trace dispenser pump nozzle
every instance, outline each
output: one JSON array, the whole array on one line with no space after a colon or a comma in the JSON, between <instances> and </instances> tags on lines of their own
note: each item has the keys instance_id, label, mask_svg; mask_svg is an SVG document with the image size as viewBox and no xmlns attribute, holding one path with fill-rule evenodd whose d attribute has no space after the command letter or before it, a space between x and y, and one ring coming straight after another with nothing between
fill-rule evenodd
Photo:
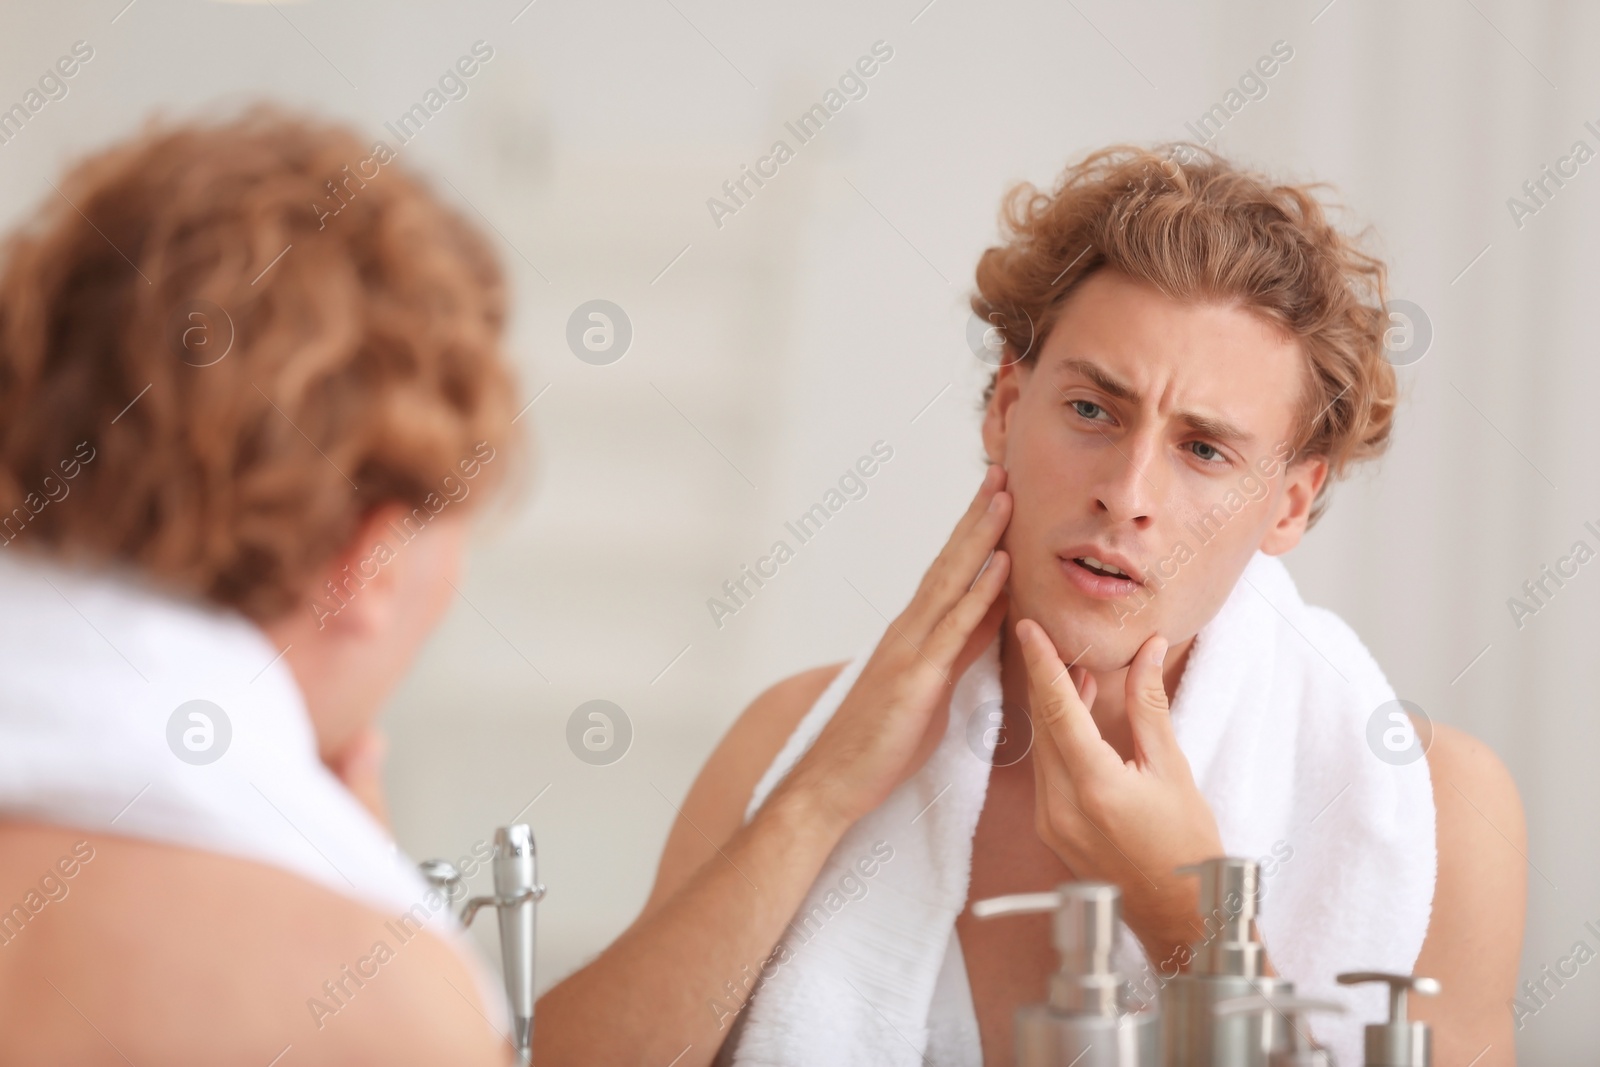
<instances>
[{"instance_id":1,"label":"dispenser pump nozzle","mask_svg":"<svg viewBox=\"0 0 1600 1067\"><path fill-rule=\"evenodd\" d=\"M1113 965L1112 956L1120 919L1121 895L1117 886L1106 883L1064 883L1052 891L1021 894L973 902L971 912L979 919L1040 912L1053 912L1054 943L1060 957L1060 967L1051 979L1048 1002L1021 1006L1015 1016L1015 1062L1021 1067L1154 1067L1160 1050L1159 1013L1133 996L1131 987Z\"/></svg>"},{"instance_id":2,"label":"dispenser pump nozzle","mask_svg":"<svg viewBox=\"0 0 1600 1067\"><path fill-rule=\"evenodd\" d=\"M1390 994L1390 1017L1387 1023L1372 1024L1365 1027L1365 1067L1431 1067L1431 1031L1425 1023L1409 1021L1407 1015L1407 992L1433 996L1440 991L1440 984L1433 978L1378 972L1353 972L1338 975L1336 980L1343 985L1386 983Z\"/></svg>"},{"instance_id":3,"label":"dispenser pump nozzle","mask_svg":"<svg viewBox=\"0 0 1600 1067\"><path fill-rule=\"evenodd\" d=\"M1178 868L1175 873L1199 876L1198 912L1207 933L1194 943L1192 973L1201 975L1259 977L1265 973L1265 948L1251 927L1260 912L1261 892L1259 865L1254 860L1227 856L1209 859L1195 865Z\"/></svg>"},{"instance_id":4,"label":"dispenser pump nozzle","mask_svg":"<svg viewBox=\"0 0 1600 1067\"><path fill-rule=\"evenodd\" d=\"M1012 895L975 902L971 912L978 918L1041 912L1054 912L1053 935L1061 966L1052 982L1051 1003L1059 1010L1114 1015L1121 1011L1120 994L1123 979L1112 969L1111 954L1120 917L1120 891L1113 885L1101 883L1065 883L1053 891Z\"/></svg>"}]
</instances>

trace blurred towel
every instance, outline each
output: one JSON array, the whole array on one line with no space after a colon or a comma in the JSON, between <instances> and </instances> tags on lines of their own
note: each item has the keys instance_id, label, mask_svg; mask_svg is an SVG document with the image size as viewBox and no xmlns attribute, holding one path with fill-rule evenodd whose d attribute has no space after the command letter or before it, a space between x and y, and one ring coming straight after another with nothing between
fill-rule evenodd
<instances>
[{"instance_id":1,"label":"blurred towel","mask_svg":"<svg viewBox=\"0 0 1600 1067\"><path fill-rule=\"evenodd\" d=\"M458 946L484 984L486 1002L507 1028L504 991L491 979L448 908L390 836L322 763L301 691L287 665L263 632L245 617L160 594L131 574L71 569L12 549L0 555L0 814L200 849L276 866L397 919L406 914ZM180 706L200 699L216 707L195 706L173 720ZM191 762L220 751L213 763Z\"/></svg>"},{"instance_id":2,"label":"blurred towel","mask_svg":"<svg viewBox=\"0 0 1600 1067\"><path fill-rule=\"evenodd\" d=\"M1343 1001L1353 1014L1314 1020L1314 1031L1344 1064L1361 1062L1363 1025L1386 1018L1386 995L1376 988L1336 986L1334 974L1352 970L1411 972L1427 929L1435 881L1434 806L1426 759L1398 766L1379 758L1368 742L1368 719L1396 695L1358 637L1336 614L1304 603L1282 561L1257 551L1219 613L1199 632L1173 702L1174 733L1216 818L1226 853L1264 859L1262 932L1275 967L1304 995ZM914 1065L926 1056L935 1063L977 1062L978 1049L930 1048L930 1035L972 1033L971 1026L930 1025L929 1010L958 914L966 907L972 841L987 786L988 764L968 742L968 719L981 704L1000 698L998 639L955 685L945 737L927 764L844 836L796 916L826 915L817 933L790 926L792 958L764 978L744 1014L733 1061L741 1067L820 1064ZM809 746L864 667L870 649L848 665L807 714L753 792L748 818ZM859 900L828 899L838 875L881 840L895 852ZM1160 983L1137 941L1124 927L1113 959L1141 993L1152 995Z\"/></svg>"}]
</instances>

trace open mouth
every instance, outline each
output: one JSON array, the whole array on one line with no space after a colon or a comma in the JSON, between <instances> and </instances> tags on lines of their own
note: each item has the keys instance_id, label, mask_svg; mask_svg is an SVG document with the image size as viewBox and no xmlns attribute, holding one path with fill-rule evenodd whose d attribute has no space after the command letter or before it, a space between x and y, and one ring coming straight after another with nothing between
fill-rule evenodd
<instances>
[{"instance_id":1,"label":"open mouth","mask_svg":"<svg viewBox=\"0 0 1600 1067\"><path fill-rule=\"evenodd\" d=\"M1118 578L1133 581L1132 577L1125 572L1111 564L1103 562L1091 556L1073 558L1074 563L1091 573L1101 577Z\"/></svg>"}]
</instances>

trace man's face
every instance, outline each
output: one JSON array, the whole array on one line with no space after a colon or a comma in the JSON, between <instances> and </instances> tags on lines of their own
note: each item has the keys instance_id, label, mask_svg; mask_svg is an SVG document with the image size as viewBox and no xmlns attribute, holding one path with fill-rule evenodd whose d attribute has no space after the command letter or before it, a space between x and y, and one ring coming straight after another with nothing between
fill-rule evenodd
<instances>
[{"instance_id":1,"label":"man's face","mask_svg":"<svg viewBox=\"0 0 1600 1067\"><path fill-rule=\"evenodd\" d=\"M1098 672L1122 669L1150 635L1160 633L1174 647L1192 637L1218 611L1256 549L1279 555L1297 543L1327 466L1321 458L1294 462L1290 437L1307 373L1300 345L1267 320L1239 307L1179 302L1118 271L1101 270L1084 280L1064 304L1033 361L1003 367L985 418L984 439L990 459L1006 466L1015 509L1002 543L1012 559L1010 619L1031 618L1043 625L1062 657ZM1100 577L1085 556L1120 568L1133 578Z\"/></svg>"}]
</instances>

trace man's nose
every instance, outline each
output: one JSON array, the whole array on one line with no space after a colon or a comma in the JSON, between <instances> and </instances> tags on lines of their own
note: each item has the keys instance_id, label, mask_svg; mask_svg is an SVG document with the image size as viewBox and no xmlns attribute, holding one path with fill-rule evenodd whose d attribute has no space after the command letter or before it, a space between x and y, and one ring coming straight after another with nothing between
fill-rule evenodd
<instances>
[{"instance_id":1,"label":"man's nose","mask_svg":"<svg viewBox=\"0 0 1600 1067\"><path fill-rule=\"evenodd\" d=\"M1137 435L1131 435L1119 441L1106 440L1110 447L1103 453L1102 475L1096 486L1096 505L1109 519L1117 523L1128 522L1140 530L1153 523L1154 510L1163 493L1158 483L1160 471L1155 461L1159 445L1155 440Z\"/></svg>"}]
</instances>

